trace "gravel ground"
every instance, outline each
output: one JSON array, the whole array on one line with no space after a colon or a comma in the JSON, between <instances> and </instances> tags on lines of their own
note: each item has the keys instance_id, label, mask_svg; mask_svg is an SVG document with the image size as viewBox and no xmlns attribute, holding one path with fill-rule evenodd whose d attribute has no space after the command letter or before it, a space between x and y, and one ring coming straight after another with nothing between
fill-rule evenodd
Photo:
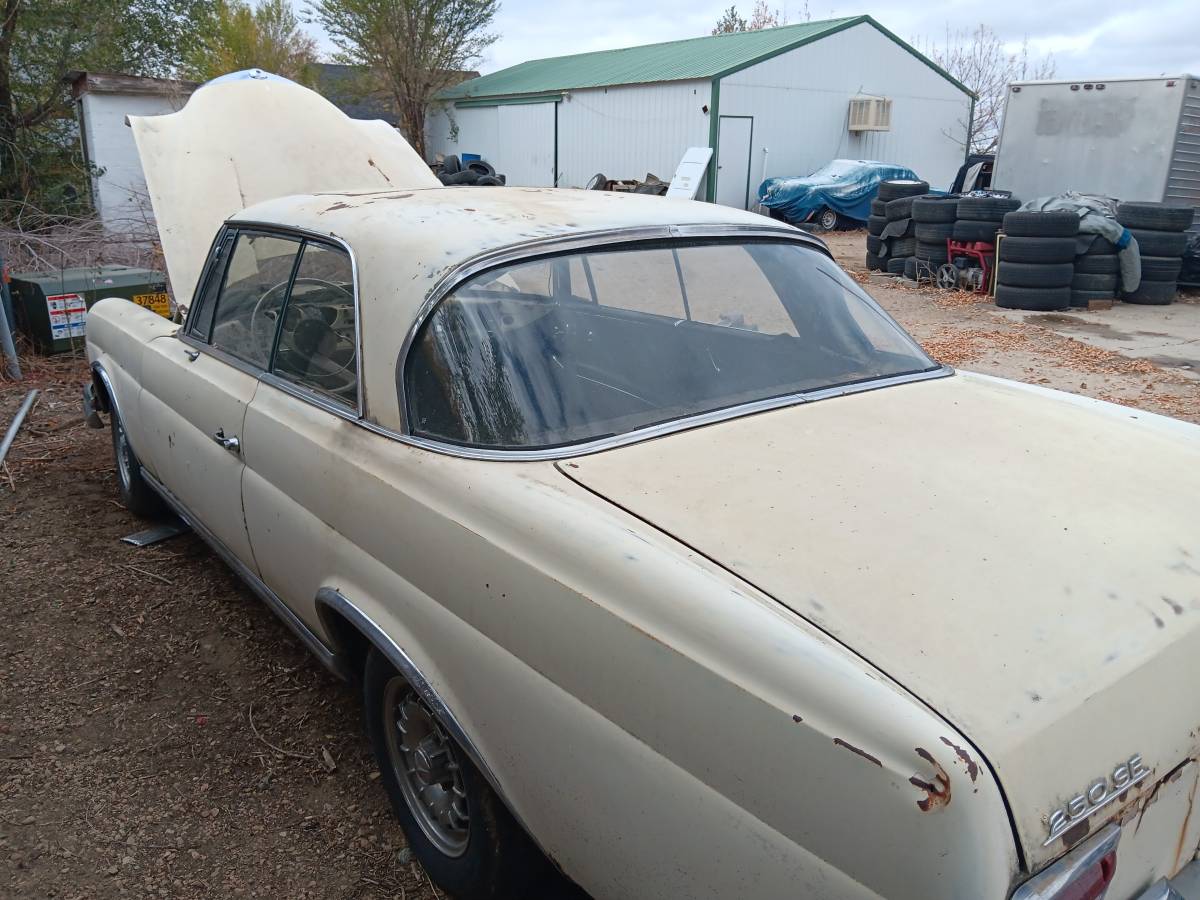
<instances>
[{"instance_id":1,"label":"gravel ground","mask_svg":"<svg viewBox=\"0 0 1200 900\"><path fill-rule=\"evenodd\" d=\"M142 526L118 504L108 432L78 427L78 390L87 370L79 360L30 358L26 385L0 384L0 423L7 425L29 386L44 391L0 474L0 588L7 620L0 636L0 896L8 898L222 897L431 898L439 895L403 849L362 731L357 697L327 674L197 538L187 534L153 548L136 549L117 540ZM980 297L871 281L862 269L864 234L846 231L828 238L834 253L938 359L954 365L1048 385L1200 422L1200 381L1190 374L1118 355L1003 316Z\"/></svg>"}]
</instances>

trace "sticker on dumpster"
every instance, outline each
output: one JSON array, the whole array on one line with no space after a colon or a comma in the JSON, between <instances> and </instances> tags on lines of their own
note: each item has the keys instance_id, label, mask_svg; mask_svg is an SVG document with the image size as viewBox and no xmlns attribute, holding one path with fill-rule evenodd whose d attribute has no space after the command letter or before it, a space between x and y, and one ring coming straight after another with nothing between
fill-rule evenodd
<instances>
[{"instance_id":1,"label":"sticker on dumpster","mask_svg":"<svg viewBox=\"0 0 1200 900\"><path fill-rule=\"evenodd\" d=\"M170 318L171 314L168 294L165 292L159 292L134 295L132 298L133 302L158 314L166 318Z\"/></svg>"},{"instance_id":2,"label":"sticker on dumpster","mask_svg":"<svg viewBox=\"0 0 1200 900\"><path fill-rule=\"evenodd\" d=\"M85 298L81 294L47 295L46 302L49 315L52 338L56 340L73 337L82 337L85 333L85 321L87 310Z\"/></svg>"}]
</instances>

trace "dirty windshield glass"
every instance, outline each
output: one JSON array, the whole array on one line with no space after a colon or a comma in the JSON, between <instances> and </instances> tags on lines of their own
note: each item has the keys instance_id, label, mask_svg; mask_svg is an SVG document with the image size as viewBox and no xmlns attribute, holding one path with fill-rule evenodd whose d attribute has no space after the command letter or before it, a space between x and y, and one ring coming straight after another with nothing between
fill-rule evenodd
<instances>
[{"instance_id":1,"label":"dirty windshield glass","mask_svg":"<svg viewBox=\"0 0 1200 900\"><path fill-rule=\"evenodd\" d=\"M824 254L796 243L761 241L668 243L589 251L520 262L475 276L446 297L428 318L409 353L405 374L408 414L415 434L455 443L493 449L544 449L628 433L671 420L751 402L937 368L918 346Z\"/></svg>"}]
</instances>

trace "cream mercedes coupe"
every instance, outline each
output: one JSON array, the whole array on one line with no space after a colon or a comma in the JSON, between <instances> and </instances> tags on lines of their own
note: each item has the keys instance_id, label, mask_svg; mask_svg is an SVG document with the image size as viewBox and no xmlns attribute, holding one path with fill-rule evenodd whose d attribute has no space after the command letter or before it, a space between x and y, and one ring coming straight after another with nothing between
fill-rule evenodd
<instances>
[{"instance_id":1,"label":"cream mercedes coupe","mask_svg":"<svg viewBox=\"0 0 1200 900\"><path fill-rule=\"evenodd\" d=\"M177 115L133 120L175 293L191 305L182 327L120 298L100 301L88 316L88 416L111 425L122 497L136 514L171 508L195 528L334 673L362 682L368 728L386 788L411 848L436 883L457 898L537 898L585 891L597 900L832 898L1081 900L1200 896L1200 427L1104 403L950 369L929 358L833 260L821 241L765 218L709 204L574 190L440 188L413 151L382 123L353 122L298 85L255 73L203 86Z\"/></svg>"}]
</instances>

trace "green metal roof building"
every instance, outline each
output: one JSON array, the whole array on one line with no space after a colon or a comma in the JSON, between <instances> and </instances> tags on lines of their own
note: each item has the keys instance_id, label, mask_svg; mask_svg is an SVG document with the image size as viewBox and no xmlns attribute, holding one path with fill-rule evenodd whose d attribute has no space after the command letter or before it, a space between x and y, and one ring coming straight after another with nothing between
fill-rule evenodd
<instances>
[{"instance_id":1,"label":"green metal roof building","mask_svg":"<svg viewBox=\"0 0 1200 900\"><path fill-rule=\"evenodd\" d=\"M715 152L701 197L741 208L753 206L757 186L769 175L805 175L836 158L875 159L909 166L935 184L949 183L963 158L973 104L971 91L867 15L524 62L444 90L428 124L430 152L480 155L506 174L510 185L581 187L598 171L612 178L643 177L648 171L667 179L688 147L710 147Z\"/></svg>"}]
</instances>

